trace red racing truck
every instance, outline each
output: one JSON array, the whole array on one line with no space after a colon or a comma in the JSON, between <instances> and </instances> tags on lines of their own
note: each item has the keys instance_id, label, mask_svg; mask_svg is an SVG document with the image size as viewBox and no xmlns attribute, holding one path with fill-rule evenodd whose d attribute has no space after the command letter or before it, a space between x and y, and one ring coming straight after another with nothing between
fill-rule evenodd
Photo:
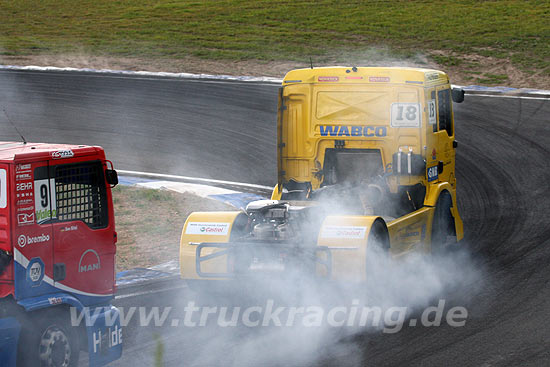
<instances>
[{"instance_id":1,"label":"red racing truck","mask_svg":"<svg viewBox=\"0 0 550 367\"><path fill-rule=\"evenodd\" d=\"M116 238L111 190L118 182L117 174L101 147L91 146L7 142L0 144L0 366L77 366L80 350L89 352L89 366L102 366L120 357L122 352L122 333L119 312L111 303L115 292L115 266Z\"/></svg>"}]
</instances>

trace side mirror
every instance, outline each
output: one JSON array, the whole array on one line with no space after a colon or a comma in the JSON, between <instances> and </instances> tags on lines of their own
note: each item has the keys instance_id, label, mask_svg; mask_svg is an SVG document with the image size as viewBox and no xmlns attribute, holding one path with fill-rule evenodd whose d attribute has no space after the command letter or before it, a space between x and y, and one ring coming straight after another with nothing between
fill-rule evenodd
<instances>
[{"instance_id":1,"label":"side mirror","mask_svg":"<svg viewBox=\"0 0 550 367\"><path fill-rule=\"evenodd\" d=\"M119 182L118 179L117 171L113 169L106 169L105 172L106 179L107 183L111 185L111 187L115 187L118 183Z\"/></svg>"},{"instance_id":2,"label":"side mirror","mask_svg":"<svg viewBox=\"0 0 550 367\"><path fill-rule=\"evenodd\" d=\"M456 103L462 103L464 100L465 91L461 88L452 88L452 100Z\"/></svg>"}]
</instances>

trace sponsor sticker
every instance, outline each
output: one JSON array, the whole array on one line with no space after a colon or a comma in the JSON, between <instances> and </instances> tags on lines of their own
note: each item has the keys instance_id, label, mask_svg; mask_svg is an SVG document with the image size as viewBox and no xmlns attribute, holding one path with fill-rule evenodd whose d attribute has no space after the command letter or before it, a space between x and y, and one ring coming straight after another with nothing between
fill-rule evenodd
<instances>
[{"instance_id":1,"label":"sponsor sticker","mask_svg":"<svg viewBox=\"0 0 550 367\"><path fill-rule=\"evenodd\" d=\"M47 234L42 234L38 236L33 236L33 237L22 234L18 238L18 245L22 248L28 245L39 243L47 242L50 240L50 236Z\"/></svg>"},{"instance_id":2,"label":"sponsor sticker","mask_svg":"<svg viewBox=\"0 0 550 367\"><path fill-rule=\"evenodd\" d=\"M373 76L369 77L369 82L390 82L390 78L388 77Z\"/></svg>"},{"instance_id":3,"label":"sponsor sticker","mask_svg":"<svg viewBox=\"0 0 550 367\"><path fill-rule=\"evenodd\" d=\"M44 276L44 262L39 258L32 258L29 262L27 269L27 281L34 287L40 286Z\"/></svg>"},{"instance_id":4,"label":"sponsor sticker","mask_svg":"<svg viewBox=\"0 0 550 367\"><path fill-rule=\"evenodd\" d=\"M23 199L17 200L16 205L17 206L29 205L33 203L33 199L31 198L26 198L28 199ZM18 208L18 211L25 211L29 208ZM34 210L34 207L32 207L32 210Z\"/></svg>"},{"instance_id":5,"label":"sponsor sticker","mask_svg":"<svg viewBox=\"0 0 550 367\"><path fill-rule=\"evenodd\" d=\"M322 228L320 238L329 238L352 239L360 239L364 238L366 233L367 227L361 226L326 226Z\"/></svg>"},{"instance_id":6,"label":"sponsor sticker","mask_svg":"<svg viewBox=\"0 0 550 367\"><path fill-rule=\"evenodd\" d=\"M426 74L426 81L431 81L439 79L439 74L437 73L428 73L430 74Z\"/></svg>"},{"instance_id":7,"label":"sponsor sticker","mask_svg":"<svg viewBox=\"0 0 550 367\"><path fill-rule=\"evenodd\" d=\"M100 258L97 252L93 249L89 249L84 251L79 261L78 270L79 273L85 273L95 271L101 269L101 265Z\"/></svg>"},{"instance_id":8,"label":"sponsor sticker","mask_svg":"<svg viewBox=\"0 0 550 367\"><path fill-rule=\"evenodd\" d=\"M219 236L227 235L229 231L230 223L224 223L202 222L189 222L186 229L186 234L190 234L213 235L221 235Z\"/></svg>"},{"instance_id":9,"label":"sponsor sticker","mask_svg":"<svg viewBox=\"0 0 550 367\"><path fill-rule=\"evenodd\" d=\"M387 134L387 126L357 126L353 125L349 126L345 125L320 125L319 127L321 136L336 136L340 137L344 136L351 137L385 137Z\"/></svg>"},{"instance_id":10,"label":"sponsor sticker","mask_svg":"<svg viewBox=\"0 0 550 367\"><path fill-rule=\"evenodd\" d=\"M16 179L17 181L26 180L32 180L32 177L30 173L23 173L19 174L16 174Z\"/></svg>"},{"instance_id":11,"label":"sponsor sticker","mask_svg":"<svg viewBox=\"0 0 550 367\"><path fill-rule=\"evenodd\" d=\"M31 181L29 182L17 183L16 186L16 191L28 191L33 189L33 182Z\"/></svg>"},{"instance_id":12,"label":"sponsor sticker","mask_svg":"<svg viewBox=\"0 0 550 367\"><path fill-rule=\"evenodd\" d=\"M428 182L434 181L438 179L438 166L432 166L427 169L427 176Z\"/></svg>"},{"instance_id":13,"label":"sponsor sticker","mask_svg":"<svg viewBox=\"0 0 550 367\"><path fill-rule=\"evenodd\" d=\"M335 76L319 76L318 79L319 82L337 82L339 81L339 77Z\"/></svg>"},{"instance_id":14,"label":"sponsor sticker","mask_svg":"<svg viewBox=\"0 0 550 367\"><path fill-rule=\"evenodd\" d=\"M49 299L48 297L48 302L52 305L57 305L62 303L62 299L59 297L50 297Z\"/></svg>"},{"instance_id":15,"label":"sponsor sticker","mask_svg":"<svg viewBox=\"0 0 550 367\"><path fill-rule=\"evenodd\" d=\"M18 213L17 215L18 225L22 226L23 225L29 225L34 224L35 219L34 212L30 212L32 213Z\"/></svg>"},{"instance_id":16,"label":"sponsor sticker","mask_svg":"<svg viewBox=\"0 0 550 367\"><path fill-rule=\"evenodd\" d=\"M19 173L30 172L31 170L31 164L18 164L16 167L16 172Z\"/></svg>"},{"instance_id":17,"label":"sponsor sticker","mask_svg":"<svg viewBox=\"0 0 550 367\"><path fill-rule=\"evenodd\" d=\"M74 157L74 153L73 151L69 149L70 150L61 150L50 153L53 159L58 159L69 158Z\"/></svg>"}]
</instances>

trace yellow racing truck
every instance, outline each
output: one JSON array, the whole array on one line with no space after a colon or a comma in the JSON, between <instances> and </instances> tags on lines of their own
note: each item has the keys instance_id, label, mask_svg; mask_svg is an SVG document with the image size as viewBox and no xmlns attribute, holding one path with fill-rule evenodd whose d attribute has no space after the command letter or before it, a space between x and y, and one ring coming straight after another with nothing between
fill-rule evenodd
<instances>
[{"instance_id":1,"label":"yellow racing truck","mask_svg":"<svg viewBox=\"0 0 550 367\"><path fill-rule=\"evenodd\" d=\"M279 95L277 130L278 181L271 198L249 203L245 210L229 212L195 212L189 216L183 227L180 246L181 275L185 279L226 279L265 273L269 274L299 271L334 280L368 281L369 273L368 258L372 248L381 249L394 258L413 251L434 252L463 238L463 225L457 208L455 166L455 152L456 146L452 101L459 103L464 100L464 90L451 87L448 76L444 72L428 69L388 67L326 67L290 71L284 78Z\"/></svg>"}]
</instances>

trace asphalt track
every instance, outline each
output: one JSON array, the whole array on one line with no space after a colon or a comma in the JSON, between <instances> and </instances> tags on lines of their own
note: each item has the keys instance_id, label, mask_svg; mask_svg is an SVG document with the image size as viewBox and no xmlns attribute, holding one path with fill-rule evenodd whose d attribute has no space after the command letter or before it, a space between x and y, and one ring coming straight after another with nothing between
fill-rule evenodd
<instances>
[{"instance_id":1,"label":"asphalt track","mask_svg":"<svg viewBox=\"0 0 550 367\"><path fill-rule=\"evenodd\" d=\"M541 366L550 364L550 219L550 100L484 97L467 95L465 103L455 106L459 202L466 233L464 244L484 273L482 290L474 287L468 303L469 317L465 327L405 328L397 334L359 334L339 342L355 346L353 357L328 355L323 359L326 365L345 365L347 361L370 366L393 365L454 366ZM0 72L0 105L28 140L103 145L117 168L265 184L272 184L275 179L275 126L276 86L258 83L214 82L151 78L135 78L65 73ZM230 335L235 344L247 338L248 330L184 332L185 342L167 335L165 362L169 366L192 365L198 354L216 355L219 351L200 347L223 334ZM128 340L125 355L115 366L149 366L154 343L140 336ZM0 118L1 140L17 140L18 136L2 114ZM176 306L174 291L153 298ZM202 364L232 364L213 357ZM143 298L142 303L154 302Z\"/></svg>"}]
</instances>

